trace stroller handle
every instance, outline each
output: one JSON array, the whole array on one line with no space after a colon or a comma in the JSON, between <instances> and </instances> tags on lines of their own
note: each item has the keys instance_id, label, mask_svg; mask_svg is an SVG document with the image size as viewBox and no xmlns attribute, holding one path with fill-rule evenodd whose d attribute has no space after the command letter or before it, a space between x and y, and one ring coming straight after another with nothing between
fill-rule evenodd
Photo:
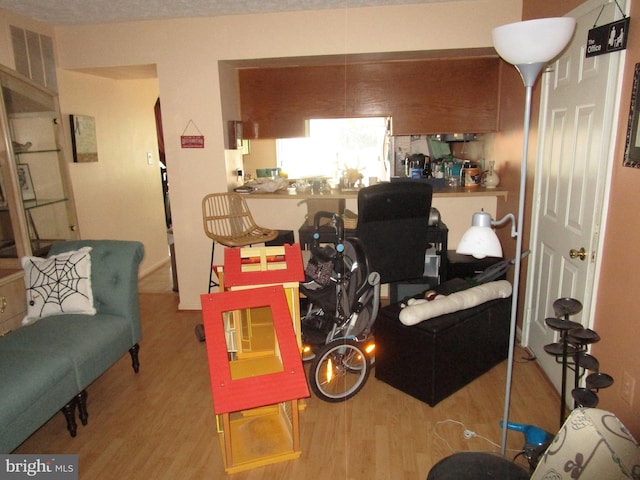
<instances>
[{"instance_id":1,"label":"stroller handle","mask_svg":"<svg viewBox=\"0 0 640 480\"><path fill-rule=\"evenodd\" d=\"M324 211L318 211L314 217L314 228L313 239L311 245L311 250L312 254L321 258L329 259L319 246L320 240L320 232L319 234L320 220L323 218L331 219L336 231L337 239L335 244L335 258L333 259L338 281L341 281L344 271L344 267L342 258L344 251L344 228L343 219L336 213Z\"/></svg>"},{"instance_id":2,"label":"stroller handle","mask_svg":"<svg viewBox=\"0 0 640 480\"><path fill-rule=\"evenodd\" d=\"M313 247L317 247L319 243L319 232L320 223L321 219L325 218L330 219L334 223L336 231L337 239L336 244L342 244L344 241L344 225L343 220L341 216L335 213L326 211L317 211L314 217L314 226L313 243Z\"/></svg>"}]
</instances>

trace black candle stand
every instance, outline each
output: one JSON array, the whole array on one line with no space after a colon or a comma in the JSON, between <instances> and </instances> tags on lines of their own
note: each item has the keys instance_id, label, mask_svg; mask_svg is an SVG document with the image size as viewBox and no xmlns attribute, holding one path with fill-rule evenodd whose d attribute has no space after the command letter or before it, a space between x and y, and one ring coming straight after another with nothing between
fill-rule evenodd
<instances>
[{"instance_id":1,"label":"black candle stand","mask_svg":"<svg viewBox=\"0 0 640 480\"><path fill-rule=\"evenodd\" d=\"M564 423L566 408L566 394L568 370L574 370L574 384L571 394L574 401L574 408L578 406L595 408L599 402L597 392L602 388L607 388L613 384L613 379L610 375L599 372L599 361L587 352L588 346L600 340L599 336L594 330L584 328L580 323L569 320L570 316L579 313L582 309L582 303L572 298L561 298L554 301L553 306L556 317L545 318L545 323L551 328L560 333L559 341L544 346L544 351L555 357L556 362L562 365L560 417L560 427ZM580 381L587 371L593 372L586 376L585 387L580 387Z\"/></svg>"}]
</instances>

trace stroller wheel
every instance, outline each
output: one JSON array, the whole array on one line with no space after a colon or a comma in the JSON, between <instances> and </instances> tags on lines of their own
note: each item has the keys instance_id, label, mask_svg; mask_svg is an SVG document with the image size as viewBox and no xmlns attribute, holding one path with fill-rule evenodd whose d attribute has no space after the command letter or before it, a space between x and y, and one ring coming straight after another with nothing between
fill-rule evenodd
<instances>
[{"instance_id":1,"label":"stroller wheel","mask_svg":"<svg viewBox=\"0 0 640 480\"><path fill-rule=\"evenodd\" d=\"M344 401L356 395L362 388L366 382L370 373L370 360L358 342L348 339L334 340L321 348L311 363L309 373L309 381L312 391L321 399L328 402L335 402Z\"/></svg>"}]
</instances>

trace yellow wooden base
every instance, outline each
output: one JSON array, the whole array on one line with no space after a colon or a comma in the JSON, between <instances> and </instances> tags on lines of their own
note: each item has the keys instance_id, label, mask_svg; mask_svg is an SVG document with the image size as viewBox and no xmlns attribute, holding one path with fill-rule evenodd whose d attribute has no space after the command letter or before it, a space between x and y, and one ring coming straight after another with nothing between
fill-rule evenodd
<instances>
[{"instance_id":1,"label":"yellow wooden base","mask_svg":"<svg viewBox=\"0 0 640 480\"><path fill-rule=\"evenodd\" d=\"M218 433L225 463L225 471L230 474L279 462L295 459L300 457L297 406L297 402L293 400L289 413L293 413L293 418L289 418L283 407L277 405L222 415L222 431Z\"/></svg>"}]
</instances>

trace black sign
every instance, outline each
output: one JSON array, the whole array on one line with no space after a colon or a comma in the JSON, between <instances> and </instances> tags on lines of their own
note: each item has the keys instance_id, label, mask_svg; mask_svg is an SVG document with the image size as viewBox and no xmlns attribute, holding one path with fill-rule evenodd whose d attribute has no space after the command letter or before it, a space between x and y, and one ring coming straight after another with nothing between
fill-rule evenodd
<instances>
[{"instance_id":1,"label":"black sign","mask_svg":"<svg viewBox=\"0 0 640 480\"><path fill-rule=\"evenodd\" d=\"M590 57L610 53L617 51L626 49L626 46L629 29L630 17L625 17L624 19L591 29L588 33L588 37L586 57Z\"/></svg>"}]
</instances>

